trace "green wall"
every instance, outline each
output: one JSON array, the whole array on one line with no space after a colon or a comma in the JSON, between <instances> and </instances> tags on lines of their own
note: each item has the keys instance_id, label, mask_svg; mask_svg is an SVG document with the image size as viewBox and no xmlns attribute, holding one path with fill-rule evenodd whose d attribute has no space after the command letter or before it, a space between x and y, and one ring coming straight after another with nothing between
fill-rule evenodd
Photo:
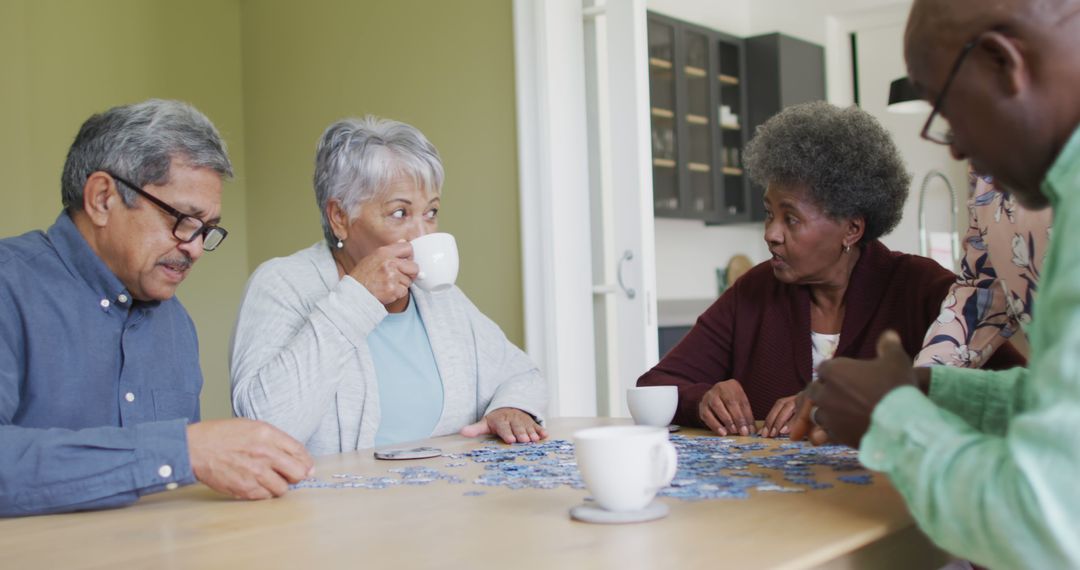
<instances>
[{"instance_id":1,"label":"green wall","mask_svg":"<svg viewBox=\"0 0 1080 570\"><path fill-rule=\"evenodd\" d=\"M0 147L0 172L5 173L0 211L0 237L48 227L60 211L60 175L68 148L82 122L90 115L116 105L153 97L185 100L195 105L217 125L228 145L238 179L225 185L222 223L231 233L220 250L204 255L178 293L197 325L205 383L202 398L204 418L230 416L227 348L239 296L248 274L248 251L241 77L239 4L235 1L189 0L182 2L134 0L0 0Z\"/></svg>"},{"instance_id":2,"label":"green wall","mask_svg":"<svg viewBox=\"0 0 1080 570\"><path fill-rule=\"evenodd\" d=\"M371 113L410 122L424 131L442 152L447 174L441 228L457 236L463 259L459 283L484 312L502 326L511 340L521 345L523 333L514 105L512 16L510 0L317 0L0 0L0 172L4 173L0 205L0 237L48 227L60 211L59 180L66 151L80 124L91 114L112 106L154 97L188 100L211 118L227 140L237 177L225 187L222 225L231 233L222 248L203 257L178 293L198 327L205 384L202 399L204 418L230 416L227 348L246 277L261 262L311 244L321 236L310 182L315 142L323 129L338 117Z\"/></svg>"},{"instance_id":3,"label":"green wall","mask_svg":"<svg viewBox=\"0 0 1080 570\"><path fill-rule=\"evenodd\" d=\"M514 94L512 3L508 0L384 0L359 2L352 0L242 0L245 121L249 171L250 260L253 266L269 258L288 254L314 243L322 237L311 181L316 142L324 129L337 118L373 114L408 122L422 130L441 152L446 172L440 229L455 234L462 257L458 283L482 311L501 325L513 343L523 344L523 323Z\"/></svg>"}]
</instances>

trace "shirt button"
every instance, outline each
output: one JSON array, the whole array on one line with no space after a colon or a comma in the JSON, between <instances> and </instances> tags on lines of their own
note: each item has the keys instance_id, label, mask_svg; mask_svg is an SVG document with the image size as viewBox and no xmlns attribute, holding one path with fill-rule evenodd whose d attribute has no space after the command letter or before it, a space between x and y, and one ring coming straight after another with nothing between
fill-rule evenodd
<instances>
[{"instance_id":1,"label":"shirt button","mask_svg":"<svg viewBox=\"0 0 1080 570\"><path fill-rule=\"evenodd\" d=\"M171 466L166 464L161 466L158 471L159 476L162 478L169 478L172 474L173 470Z\"/></svg>"},{"instance_id":2,"label":"shirt button","mask_svg":"<svg viewBox=\"0 0 1080 570\"><path fill-rule=\"evenodd\" d=\"M176 489L180 486L175 482L171 482L166 485L166 489L171 491Z\"/></svg>"},{"instance_id":3,"label":"shirt button","mask_svg":"<svg viewBox=\"0 0 1080 570\"><path fill-rule=\"evenodd\" d=\"M107 299L102 299L100 302L100 306L107 309L110 305L110 301Z\"/></svg>"},{"instance_id":4,"label":"shirt button","mask_svg":"<svg viewBox=\"0 0 1080 570\"><path fill-rule=\"evenodd\" d=\"M124 397L127 402L133 402L135 399L135 395L131 392L127 392Z\"/></svg>"},{"instance_id":5,"label":"shirt button","mask_svg":"<svg viewBox=\"0 0 1080 570\"><path fill-rule=\"evenodd\" d=\"M123 294L122 294L118 296L118 302L121 303L125 303L129 300L128 299L127 295Z\"/></svg>"}]
</instances>

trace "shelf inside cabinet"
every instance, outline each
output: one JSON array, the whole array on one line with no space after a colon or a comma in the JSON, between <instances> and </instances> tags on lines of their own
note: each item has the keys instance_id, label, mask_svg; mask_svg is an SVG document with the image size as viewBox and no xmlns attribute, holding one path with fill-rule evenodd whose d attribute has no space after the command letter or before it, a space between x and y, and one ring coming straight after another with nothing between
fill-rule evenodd
<instances>
[{"instance_id":1,"label":"shelf inside cabinet","mask_svg":"<svg viewBox=\"0 0 1080 570\"><path fill-rule=\"evenodd\" d=\"M701 220L706 223L736 223L744 220L749 188L740 160L748 134L744 128L748 109L746 90L750 80L746 73L742 39L650 12L648 24L648 73L650 84L650 115L653 145L652 172L654 192L654 214L659 217Z\"/></svg>"},{"instance_id":2,"label":"shelf inside cabinet","mask_svg":"<svg viewBox=\"0 0 1080 570\"><path fill-rule=\"evenodd\" d=\"M699 78L703 78L707 76L707 71L703 68L688 65L683 68L685 73L688 77Z\"/></svg>"},{"instance_id":3,"label":"shelf inside cabinet","mask_svg":"<svg viewBox=\"0 0 1080 570\"><path fill-rule=\"evenodd\" d=\"M672 159L660 158L653 158L653 167L670 168L674 168L676 165L676 161Z\"/></svg>"},{"instance_id":4,"label":"shelf inside cabinet","mask_svg":"<svg viewBox=\"0 0 1080 570\"><path fill-rule=\"evenodd\" d=\"M673 66L672 62L661 58L649 57L649 63L650 67L654 67L660 69L671 69Z\"/></svg>"}]
</instances>

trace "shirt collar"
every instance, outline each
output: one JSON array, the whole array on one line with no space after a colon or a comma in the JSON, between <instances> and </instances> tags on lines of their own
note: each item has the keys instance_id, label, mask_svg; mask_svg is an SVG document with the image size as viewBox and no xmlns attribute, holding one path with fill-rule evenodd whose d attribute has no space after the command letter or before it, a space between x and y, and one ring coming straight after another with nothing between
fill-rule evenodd
<instances>
[{"instance_id":1,"label":"shirt collar","mask_svg":"<svg viewBox=\"0 0 1080 570\"><path fill-rule=\"evenodd\" d=\"M1052 206L1056 209L1061 198L1059 190L1075 185L1080 178L1080 126L1073 133L1069 140L1061 151L1048 172L1041 186L1041 191L1050 201Z\"/></svg>"},{"instance_id":2,"label":"shirt collar","mask_svg":"<svg viewBox=\"0 0 1080 570\"><path fill-rule=\"evenodd\" d=\"M72 273L82 279L101 299L102 308L107 310L114 303L130 308L132 301L131 295L123 284L91 247L75 225L67 211L61 212L54 223L47 232L50 241L61 260Z\"/></svg>"},{"instance_id":3,"label":"shirt collar","mask_svg":"<svg viewBox=\"0 0 1080 570\"><path fill-rule=\"evenodd\" d=\"M419 318L418 317L418 310L416 306L416 297L410 288L408 294L410 298L405 310L399 313L390 313L388 312L384 318L384 322L390 322L399 323Z\"/></svg>"}]
</instances>

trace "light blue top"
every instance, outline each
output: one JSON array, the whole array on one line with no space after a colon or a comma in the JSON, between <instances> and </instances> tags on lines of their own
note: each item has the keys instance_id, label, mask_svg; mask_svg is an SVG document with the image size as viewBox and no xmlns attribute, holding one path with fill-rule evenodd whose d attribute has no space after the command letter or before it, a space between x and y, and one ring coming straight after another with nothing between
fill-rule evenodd
<instances>
[{"instance_id":1,"label":"light blue top","mask_svg":"<svg viewBox=\"0 0 1080 570\"><path fill-rule=\"evenodd\" d=\"M389 313L369 335L368 342L374 364L379 392L381 418L375 439L376 447L428 438L439 421L443 407L443 386L428 336L414 301L411 297L407 309L401 313Z\"/></svg>"}]
</instances>

